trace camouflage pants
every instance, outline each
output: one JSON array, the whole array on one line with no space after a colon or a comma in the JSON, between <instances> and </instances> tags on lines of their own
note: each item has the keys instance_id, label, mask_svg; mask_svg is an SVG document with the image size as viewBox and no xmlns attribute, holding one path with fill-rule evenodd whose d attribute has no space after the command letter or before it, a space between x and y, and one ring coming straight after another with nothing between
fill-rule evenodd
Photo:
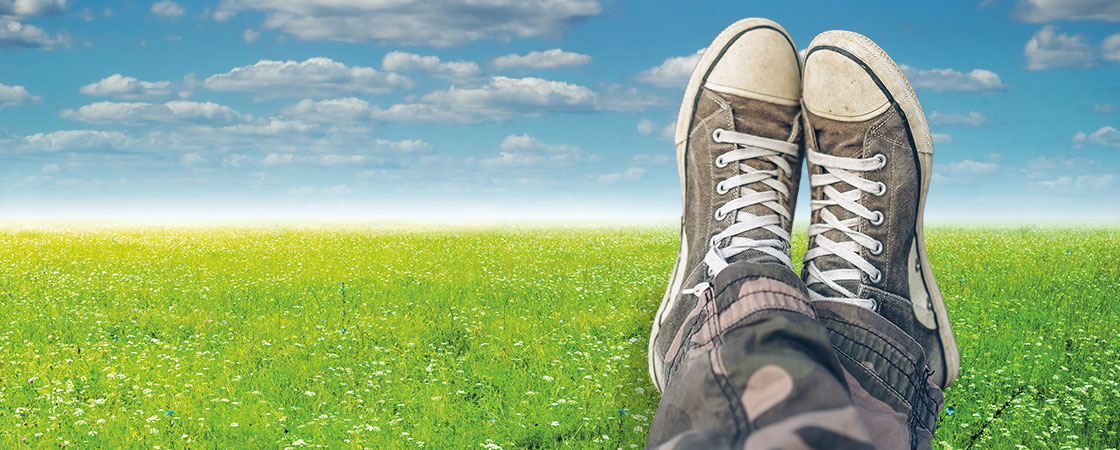
<instances>
[{"instance_id":1,"label":"camouflage pants","mask_svg":"<svg viewBox=\"0 0 1120 450\"><path fill-rule=\"evenodd\" d=\"M923 349L899 328L872 311L840 302L808 302L805 285L789 268L773 265L737 263L721 271L682 326L665 359L668 380L648 435L647 448L890 448L929 448L943 398L940 388L929 382Z\"/></svg>"}]
</instances>

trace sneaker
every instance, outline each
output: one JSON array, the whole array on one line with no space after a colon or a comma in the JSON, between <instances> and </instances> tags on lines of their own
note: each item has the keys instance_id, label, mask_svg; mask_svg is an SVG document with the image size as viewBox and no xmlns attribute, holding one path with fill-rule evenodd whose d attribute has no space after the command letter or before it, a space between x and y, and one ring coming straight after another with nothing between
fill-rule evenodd
<instances>
[{"instance_id":1,"label":"sneaker","mask_svg":"<svg viewBox=\"0 0 1120 450\"><path fill-rule=\"evenodd\" d=\"M800 139L800 63L796 47L784 29L768 19L750 18L732 24L704 51L688 83L676 125L675 139L684 205L679 252L666 294L655 316L649 346L649 375L659 390L665 385L664 357L689 312L696 306L698 296L706 289L708 281L732 262L743 261L791 266L789 243L792 217L801 168Z\"/></svg>"},{"instance_id":2,"label":"sneaker","mask_svg":"<svg viewBox=\"0 0 1120 450\"><path fill-rule=\"evenodd\" d=\"M899 67L873 42L860 34L844 31L829 31L816 36L806 52L803 91L806 153L811 189L811 221L802 273L812 300L840 301L859 305L879 313L914 338L925 350L933 382L946 389L958 376L960 359L945 304L930 267L923 238L923 212L931 175L933 144L926 118L915 94Z\"/></svg>"}]
</instances>

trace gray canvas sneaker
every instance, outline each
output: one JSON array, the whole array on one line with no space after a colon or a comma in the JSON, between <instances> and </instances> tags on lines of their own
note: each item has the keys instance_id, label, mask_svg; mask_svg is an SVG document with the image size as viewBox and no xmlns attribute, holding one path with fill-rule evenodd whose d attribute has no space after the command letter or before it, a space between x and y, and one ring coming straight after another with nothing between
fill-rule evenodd
<instances>
[{"instance_id":1,"label":"gray canvas sneaker","mask_svg":"<svg viewBox=\"0 0 1120 450\"><path fill-rule=\"evenodd\" d=\"M801 167L800 138L800 64L796 47L784 29L768 19L751 18L738 21L720 33L702 55L688 83L676 125L675 139L684 205L679 252L666 294L655 316L649 346L649 371L654 384L661 390L665 384L664 357L700 294L714 275L733 262L741 261L790 267L789 243L792 217Z\"/></svg>"},{"instance_id":2,"label":"gray canvas sneaker","mask_svg":"<svg viewBox=\"0 0 1120 450\"><path fill-rule=\"evenodd\" d=\"M862 35L845 31L829 31L816 36L806 52L803 91L806 151L811 193L811 222L802 275L814 301L839 301L860 305L881 314L916 340L925 350L933 382L946 389L959 373L960 358L943 298L935 280L924 247L923 212L931 175L933 145L927 121L914 92L900 69L877 45Z\"/></svg>"}]
</instances>

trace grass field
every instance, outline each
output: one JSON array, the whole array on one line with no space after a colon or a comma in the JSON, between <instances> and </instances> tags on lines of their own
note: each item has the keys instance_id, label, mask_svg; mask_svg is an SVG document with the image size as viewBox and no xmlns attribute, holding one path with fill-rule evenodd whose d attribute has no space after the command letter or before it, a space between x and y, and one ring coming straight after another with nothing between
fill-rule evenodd
<instances>
[{"instance_id":1,"label":"grass field","mask_svg":"<svg viewBox=\"0 0 1120 450\"><path fill-rule=\"evenodd\" d=\"M641 447L659 397L647 378L645 353L650 323L678 246L671 228L479 228L139 228L72 226L53 229L0 228L0 448L53 446L162 448L311 446L393 448ZM934 447L1120 448L1120 228L939 228L927 230L932 262L951 311L963 359L961 377L947 394ZM804 251L804 237L794 243L796 255Z\"/></svg>"}]
</instances>

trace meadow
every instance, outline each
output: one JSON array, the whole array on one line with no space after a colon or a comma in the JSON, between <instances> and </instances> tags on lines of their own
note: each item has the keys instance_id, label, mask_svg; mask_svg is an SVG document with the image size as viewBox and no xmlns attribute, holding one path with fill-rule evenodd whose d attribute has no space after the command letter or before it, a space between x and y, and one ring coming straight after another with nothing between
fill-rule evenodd
<instances>
[{"instance_id":1,"label":"meadow","mask_svg":"<svg viewBox=\"0 0 1120 450\"><path fill-rule=\"evenodd\" d=\"M660 396L648 381L645 354L650 324L678 248L675 228L312 226L135 227L78 225L26 227L11 225L0 230L0 448L59 446L161 448L261 447L406 448L641 448ZM960 378L947 392L934 448L1120 448L1120 228L944 227L927 229L929 253L951 313L964 362ZM793 253L805 252L803 232Z\"/></svg>"}]
</instances>

